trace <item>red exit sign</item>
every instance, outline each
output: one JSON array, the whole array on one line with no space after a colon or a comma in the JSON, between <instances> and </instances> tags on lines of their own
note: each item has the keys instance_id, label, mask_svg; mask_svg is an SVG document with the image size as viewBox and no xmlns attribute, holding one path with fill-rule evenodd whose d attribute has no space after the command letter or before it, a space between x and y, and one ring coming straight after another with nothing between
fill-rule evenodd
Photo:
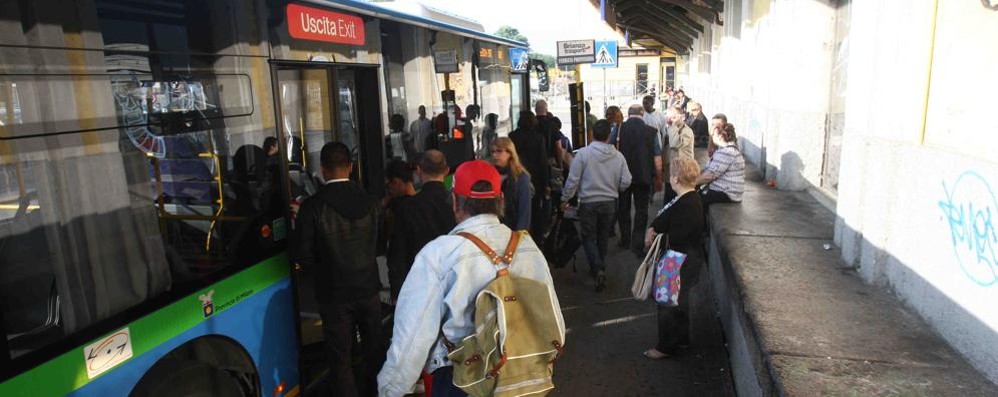
<instances>
[{"instance_id":1,"label":"red exit sign","mask_svg":"<svg viewBox=\"0 0 998 397\"><path fill-rule=\"evenodd\" d=\"M365 41L365 33L363 19L357 16L339 13L293 4L289 4L286 9L286 14L289 33L293 38L305 40L319 41L353 45L363 45Z\"/></svg>"}]
</instances>

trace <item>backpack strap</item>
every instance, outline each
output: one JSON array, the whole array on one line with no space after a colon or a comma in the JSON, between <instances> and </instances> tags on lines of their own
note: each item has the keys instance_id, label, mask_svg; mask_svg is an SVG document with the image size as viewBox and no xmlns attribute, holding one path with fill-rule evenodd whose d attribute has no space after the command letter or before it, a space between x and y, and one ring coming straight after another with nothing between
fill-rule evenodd
<instances>
[{"instance_id":1,"label":"backpack strap","mask_svg":"<svg viewBox=\"0 0 998 397\"><path fill-rule=\"evenodd\" d=\"M510 265L522 236L527 233L524 229L519 231L513 231L504 253L502 257L489 247L489 246L476 236L467 232L458 232L457 234L469 240L473 243L496 265L503 263Z\"/></svg>"},{"instance_id":2,"label":"backpack strap","mask_svg":"<svg viewBox=\"0 0 998 397\"><path fill-rule=\"evenodd\" d=\"M503 256L500 256L484 242L476 236L467 232L458 232L457 234L473 242L496 266L501 262L510 265L520 240L522 236L529 233L525 230L513 231ZM457 346L445 337L441 328L439 334L442 341L449 352L453 351ZM497 271L497 277L506 276L509 272L508 267ZM501 366L505 363L505 355L503 355L502 360L499 365L495 368L496 373Z\"/></svg>"}]
</instances>

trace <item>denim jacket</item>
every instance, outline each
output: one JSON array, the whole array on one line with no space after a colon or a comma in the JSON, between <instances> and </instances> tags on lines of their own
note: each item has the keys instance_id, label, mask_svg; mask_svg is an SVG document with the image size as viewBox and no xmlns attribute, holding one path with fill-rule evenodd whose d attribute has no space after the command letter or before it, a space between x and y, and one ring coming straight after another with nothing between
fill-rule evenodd
<instances>
[{"instance_id":1,"label":"denim jacket","mask_svg":"<svg viewBox=\"0 0 998 397\"><path fill-rule=\"evenodd\" d=\"M493 215L480 215L464 220L449 233L430 242L419 253L401 289L394 317L393 341L388 353L387 359L378 376L379 396L400 396L410 393L422 370L432 373L435 369L452 365L447 358L447 351L440 337L441 333L450 341L458 341L474 332L474 313L477 294L493 279L498 268L472 242L456 234L462 231L473 233L502 256L512 232ZM512 275L538 280L548 285L552 301L560 308L547 262L532 238L523 238L520 243L510 269ZM564 321L559 309L557 322L564 335Z\"/></svg>"}]
</instances>

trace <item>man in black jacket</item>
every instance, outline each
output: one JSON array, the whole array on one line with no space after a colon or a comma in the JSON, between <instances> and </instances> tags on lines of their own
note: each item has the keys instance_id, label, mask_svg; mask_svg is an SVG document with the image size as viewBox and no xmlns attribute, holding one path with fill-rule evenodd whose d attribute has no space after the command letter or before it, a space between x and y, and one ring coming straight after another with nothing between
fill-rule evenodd
<instances>
[{"instance_id":1,"label":"man in black jacket","mask_svg":"<svg viewBox=\"0 0 998 397\"><path fill-rule=\"evenodd\" d=\"M640 257L643 250L643 238L646 227L652 187L658 192L663 188L661 150L657 137L658 132L656 128L646 125L642 118L644 110L641 105L632 105L628 110L628 119L621 125L618 140L619 150L625 157L632 179L631 186L620 194L617 214L621 237L618 245L622 248L630 248ZM634 217L633 230L631 223L631 205L632 197L634 202Z\"/></svg>"},{"instance_id":2,"label":"man in black jacket","mask_svg":"<svg viewBox=\"0 0 998 397\"><path fill-rule=\"evenodd\" d=\"M315 291L322 321L331 385L336 396L365 396L375 394L377 373L384 360L384 336L382 331L379 292L381 287L377 264L375 260L379 222L379 207L376 201L349 179L353 166L349 149L343 143L331 142L323 146L320 155L322 173L326 182L319 192L305 201L299 211L295 233L297 248L293 251L295 261L315 275ZM355 329L359 329L363 357L356 383L351 363L351 350L355 336Z\"/></svg>"},{"instance_id":3,"label":"man in black jacket","mask_svg":"<svg viewBox=\"0 0 998 397\"><path fill-rule=\"evenodd\" d=\"M695 101L689 101L688 104L689 115L685 122L692 129L694 136L694 148L706 148L710 139L708 129L708 121L702 111L701 105Z\"/></svg>"},{"instance_id":4,"label":"man in black jacket","mask_svg":"<svg viewBox=\"0 0 998 397\"><path fill-rule=\"evenodd\" d=\"M396 210L396 218L389 244L387 262L392 301L396 300L402 285L418 253L427 243L440 236L446 234L456 226L456 222L451 203L451 195L446 189L443 182L449 171L444 154L437 150L428 150L419 159L417 165L417 173L422 184L421 191L411 198L400 203Z\"/></svg>"},{"instance_id":5,"label":"man in black jacket","mask_svg":"<svg viewBox=\"0 0 998 397\"><path fill-rule=\"evenodd\" d=\"M541 131L538 120L533 112L526 110L520 112L516 130L508 135L513 142L521 162L530 175L530 180L534 189L532 199L530 231L536 243L540 237L536 235L538 219L545 199L550 193L550 168L548 160L549 135Z\"/></svg>"}]
</instances>

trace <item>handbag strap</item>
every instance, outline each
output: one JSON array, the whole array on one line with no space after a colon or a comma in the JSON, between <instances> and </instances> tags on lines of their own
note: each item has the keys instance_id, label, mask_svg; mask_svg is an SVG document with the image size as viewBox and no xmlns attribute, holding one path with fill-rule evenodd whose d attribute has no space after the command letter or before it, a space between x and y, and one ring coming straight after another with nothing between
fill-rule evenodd
<instances>
[{"instance_id":1,"label":"handbag strap","mask_svg":"<svg viewBox=\"0 0 998 397\"><path fill-rule=\"evenodd\" d=\"M661 243L662 234L658 234L655 238L648 251L645 258L644 257L643 263L650 260L654 260Z\"/></svg>"}]
</instances>

